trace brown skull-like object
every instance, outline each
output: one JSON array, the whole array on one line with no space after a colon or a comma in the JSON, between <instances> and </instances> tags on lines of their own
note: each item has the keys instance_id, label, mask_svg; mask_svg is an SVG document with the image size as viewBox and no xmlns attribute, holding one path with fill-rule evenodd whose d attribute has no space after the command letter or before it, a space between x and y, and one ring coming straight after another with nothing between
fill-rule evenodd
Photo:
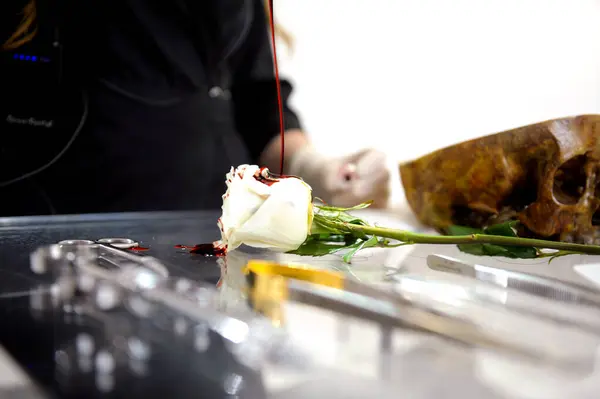
<instances>
[{"instance_id":1,"label":"brown skull-like object","mask_svg":"<svg viewBox=\"0 0 600 399\"><path fill-rule=\"evenodd\" d=\"M514 219L520 220L523 227L521 234L555 240L600 245L600 115L584 115L547 121L498 133L445 148L408 163L400 165L400 172L408 203L421 222L442 231L449 226L455 224L479 227Z\"/></svg>"}]
</instances>

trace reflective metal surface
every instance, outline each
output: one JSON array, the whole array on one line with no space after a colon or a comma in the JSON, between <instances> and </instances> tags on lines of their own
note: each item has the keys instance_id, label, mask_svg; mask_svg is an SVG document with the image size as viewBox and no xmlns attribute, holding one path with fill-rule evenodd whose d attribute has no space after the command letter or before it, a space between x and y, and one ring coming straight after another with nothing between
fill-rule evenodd
<instances>
[{"instance_id":1,"label":"reflective metal surface","mask_svg":"<svg viewBox=\"0 0 600 399\"><path fill-rule=\"evenodd\" d=\"M593 371L594 359L588 355L600 346L600 336L592 330L588 335L583 331L569 331L558 327L548 328L547 320L536 320L538 313L528 311L525 317L511 308L499 306L481 311L488 303L480 299L491 290L497 294L491 287L481 286L473 292L468 292L469 285L452 283L415 276L395 276L396 284L389 287L377 287L346 278L341 273L253 260L245 268L249 280L248 296L252 304L278 324L284 324L285 316L281 306L288 300L375 322L389 329L400 328L414 328L426 333L443 337L467 345L557 366L569 370L580 368ZM520 327L525 321L529 331L535 332L540 338L519 340L522 334L498 333L498 327L491 328L476 317L478 313L488 313L485 317L501 318L506 327ZM578 348L572 346L563 351L552 342L544 342L544 337L553 334L563 341L586 343ZM544 310L550 306L550 316L558 309L547 303L539 304ZM582 316L595 317L598 313L582 312ZM573 319L566 319L565 326ZM529 296L523 295L526 303Z\"/></svg>"},{"instance_id":2,"label":"reflective metal surface","mask_svg":"<svg viewBox=\"0 0 600 399\"><path fill-rule=\"evenodd\" d=\"M217 213L164 213L0 219L0 318L0 341L47 397L182 398L376 398L408 397L412 399L539 399L595 399L600 388L600 376L597 362L600 333L596 313L564 303L559 306L533 301L532 297L470 279L468 283L447 279L444 273L428 277L421 271L389 273L388 256L393 257L396 250L366 250L348 266L335 256L315 258L276 254L246 249L232 252L223 258L205 258L174 247L210 242L218 238ZM411 328L390 328L389 323L297 301L285 301L283 331L286 337L278 351L269 351L270 328L260 328L247 335L225 321L236 320L251 327L258 318L248 317L243 268L250 259L273 260L341 271L352 281L380 284L388 276L395 296L436 314L468 322L497 337L546 352L588 362L589 367L566 370L533 359L528 360L488 348L458 342ZM410 266L418 266L420 247L397 249L414 251ZM318 291L306 286L306 293L315 297ZM148 251L127 250L133 244Z\"/></svg>"},{"instance_id":3,"label":"reflective metal surface","mask_svg":"<svg viewBox=\"0 0 600 399\"><path fill-rule=\"evenodd\" d=\"M600 308L600 292L582 285L564 282L553 278L538 276L522 272L513 271L477 264L473 264L446 256L433 254L427 257L427 265L434 270L471 277L501 287L512 288L538 296L576 304Z\"/></svg>"},{"instance_id":4,"label":"reflective metal surface","mask_svg":"<svg viewBox=\"0 0 600 399\"><path fill-rule=\"evenodd\" d=\"M183 277L213 285L220 279L221 271L215 259L195 256L176 248L177 244L193 245L214 240L217 236L216 213L160 213L149 214L90 215L0 219L0 316L3 321L0 330L0 342L44 392L62 397L146 397L151 394L167 397L196 397L199 391L206 392L209 397L229 397L236 392L229 381L243 379L245 391L261 396L261 382L254 371L238 363L224 347L222 340L211 338L200 330L189 332L182 321L176 318L136 319L124 310L108 313L102 308L109 308L114 298L109 288L96 287L99 307L65 305L60 310L53 306L49 285L56 276L47 274L35 274L30 269L30 255L38 247L67 240L88 240L94 242L104 237L129 238L149 250L132 255L158 258L172 277ZM105 244L125 244L112 239ZM83 243L61 242L63 246ZM186 334L192 338L176 339Z\"/></svg>"}]
</instances>

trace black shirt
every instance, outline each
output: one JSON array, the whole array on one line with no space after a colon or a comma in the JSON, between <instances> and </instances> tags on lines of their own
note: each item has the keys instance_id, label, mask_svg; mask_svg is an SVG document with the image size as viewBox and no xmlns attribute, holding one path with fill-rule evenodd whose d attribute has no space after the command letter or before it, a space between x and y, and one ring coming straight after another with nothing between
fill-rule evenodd
<instances>
[{"instance_id":1,"label":"black shirt","mask_svg":"<svg viewBox=\"0 0 600 399\"><path fill-rule=\"evenodd\" d=\"M3 124L2 137L20 137L0 144L10 156L1 157L4 182L47 163L66 145L84 114L83 128L65 153L49 167L29 178L0 188L0 215L23 214L198 209L220 207L226 174L232 165L255 163L265 146L280 130L268 21L261 0L169 0L99 0L58 2L50 3L40 2L39 22L58 21L62 54L56 87L48 84L45 97L23 101L27 106L21 109L20 119L35 118L27 113L29 105L45 101L53 106L31 106L31 112L52 109L53 128L42 137L39 126L15 126L15 122ZM286 128L300 128L298 118L286 104L293 87L287 82L282 82ZM15 81L33 81L30 76L53 76L37 74L32 66L31 70L11 69L14 76L3 85L11 87L4 92L15 93ZM41 30L37 38L37 46L44 46L52 29ZM21 49L16 49L3 62L10 63Z\"/></svg>"}]
</instances>

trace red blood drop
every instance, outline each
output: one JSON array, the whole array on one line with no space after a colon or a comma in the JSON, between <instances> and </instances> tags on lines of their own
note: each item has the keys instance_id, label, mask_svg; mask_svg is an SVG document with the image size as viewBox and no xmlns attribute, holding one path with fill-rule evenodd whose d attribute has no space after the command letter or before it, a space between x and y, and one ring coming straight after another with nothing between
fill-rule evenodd
<instances>
[{"instance_id":1,"label":"red blood drop","mask_svg":"<svg viewBox=\"0 0 600 399\"><path fill-rule=\"evenodd\" d=\"M217 247L212 243L206 243L204 244L198 244L193 246L177 245L176 244L175 248L188 250L192 254L196 254L205 256L209 257L212 256L221 257L226 255L226 247Z\"/></svg>"},{"instance_id":2,"label":"red blood drop","mask_svg":"<svg viewBox=\"0 0 600 399\"><path fill-rule=\"evenodd\" d=\"M135 251L145 251L149 250L149 248L138 246L129 248L130 250Z\"/></svg>"}]
</instances>

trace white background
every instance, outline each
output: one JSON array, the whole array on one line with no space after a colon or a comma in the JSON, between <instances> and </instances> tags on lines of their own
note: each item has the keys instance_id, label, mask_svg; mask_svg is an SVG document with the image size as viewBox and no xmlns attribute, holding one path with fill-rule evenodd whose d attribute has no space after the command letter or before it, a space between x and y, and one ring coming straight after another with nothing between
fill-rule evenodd
<instances>
[{"instance_id":1,"label":"white background","mask_svg":"<svg viewBox=\"0 0 600 399\"><path fill-rule=\"evenodd\" d=\"M542 120L582 113L600 113L600 0L275 0L275 16L295 38L295 51L290 57L279 44L282 72L296 84L296 90L292 100L315 144L321 149L335 154L348 153L363 147L375 147L385 151L396 161L409 160L441 147L467 139Z\"/></svg>"}]
</instances>

